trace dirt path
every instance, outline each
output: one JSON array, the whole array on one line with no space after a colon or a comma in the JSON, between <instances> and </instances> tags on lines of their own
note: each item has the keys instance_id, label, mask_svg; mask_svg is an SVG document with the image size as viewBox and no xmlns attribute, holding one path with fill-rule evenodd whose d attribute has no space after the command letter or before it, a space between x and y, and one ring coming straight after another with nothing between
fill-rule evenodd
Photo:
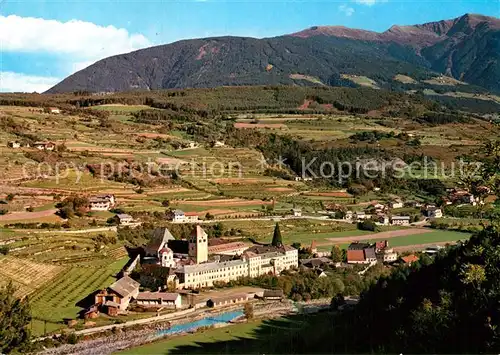
<instances>
[{"instance_id":1,"label":"dirt path","mask_svg":"<svg viewBox=\"0 0 500 355\"><path fill-rule=\"evenodd\" d=\"M49 210L42 211L36 212L16 212L0 216L0 222L12 221L25 220L30 220L35 219L52 216L57 212L57 209L51 209Z\"/></svg>"},{"instance_id":2,"label":"dirt path","mask_svg":"<svg viewBox=\"0 0 500 355\"><path fill-rule=\"evenodd\" d=\"M412 228L410 229L406 229L391 231L376 233L372 234L368 234L357 236L342 237L336 238L327 238L328 242L318 243L318 246L341 244L357 241L361 241L373 239L378 239L383 240L398 237L428 233L432 232L432 230L421 228Z\"/></svg>"}]
</instances>

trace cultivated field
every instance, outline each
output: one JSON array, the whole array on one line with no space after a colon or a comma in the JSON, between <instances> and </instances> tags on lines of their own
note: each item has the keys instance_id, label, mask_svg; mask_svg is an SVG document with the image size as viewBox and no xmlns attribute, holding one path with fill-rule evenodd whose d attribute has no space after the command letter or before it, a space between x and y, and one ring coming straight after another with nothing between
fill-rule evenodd
<instances>
[{"instance_id":1,"label":"cultivated field","mask_svg":"<svg viewBox=\"0 0 500 355\"><path fill-rule=\"evenodd\" d=\"M65 268L60 266L47 264L37 263L28 260L6 256L2 256L0 259L0 284L4 285L7 283L12 282L17 289L16 294L20 297L26 296L43 286L52 283L51 281L59 275L64 273Z\"/></svg>"}]
</instances>

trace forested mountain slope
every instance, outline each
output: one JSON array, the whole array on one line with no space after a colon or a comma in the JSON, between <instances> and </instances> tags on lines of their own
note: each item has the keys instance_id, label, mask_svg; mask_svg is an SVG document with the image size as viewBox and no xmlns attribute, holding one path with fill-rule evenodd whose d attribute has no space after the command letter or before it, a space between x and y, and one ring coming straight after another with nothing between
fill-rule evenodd
<instances>
[{"instance_id":1,"label":"forested mountain slope","mask_svg":"<svg viewBox=\"0 0 500 355\"><path fill-rule=\"evenodd\" d=\"M500 91L500 19L468 14L456 19L413 26L394 26L382 33L350 29L342 27L315 27L290 35L262 39L235 37L223 37L187 40L145 49L104 59L70 76L47 92L54 93L79 91L102 92L111 92L141 89L151 90L165 88L214 87L224 85L261 85L274 84L350 86L356 85L350 80L346 80L345 75L359 75L366 76L375 81L377 86L390 88L394 84L401 85L393 78L398 74L404 74L418 81L430 78L440 73L492 90Z\"/></svg>"}]
</instances>

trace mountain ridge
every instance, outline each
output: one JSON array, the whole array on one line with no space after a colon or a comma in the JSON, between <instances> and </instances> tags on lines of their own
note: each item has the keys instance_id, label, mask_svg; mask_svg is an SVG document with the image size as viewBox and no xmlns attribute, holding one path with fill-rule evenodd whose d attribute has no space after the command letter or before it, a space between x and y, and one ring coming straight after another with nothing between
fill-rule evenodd
<instances>
[{"instance_id":1,"label":"mountain ridge","mask_svg":"<svg viewBox=\"0 0 500 355\"><path fill-rule=\"evenodd\" d=\"M410 26L393 26L382 33L337 26L316 26L291 34L263 39L229 36L184 40L169 44L156 46L106 58L70 76L50 89L47 93L59 93L75 91L107 92L197 87L213 87L225 85L310 85L314 82L332 86L348 86L353 85L342 78L342 74L367 76L378 81L380 85L389 87L394 84L394 75L407 74L418 79L444 74L495 91L500 91L500 19L481 15L467 14L457 18ZM315 79L309 82L293 79L296 74L305 75Z\"/></svg>"}]
</instances>

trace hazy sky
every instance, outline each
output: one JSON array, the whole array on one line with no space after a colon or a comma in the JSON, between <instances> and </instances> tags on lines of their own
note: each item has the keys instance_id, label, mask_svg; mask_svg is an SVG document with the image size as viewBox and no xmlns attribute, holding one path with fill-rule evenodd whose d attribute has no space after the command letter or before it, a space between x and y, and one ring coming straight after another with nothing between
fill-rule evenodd
<instances>
[{"instance_id":1,"label":"hazy sky","mask_svg":"<svg viewBox=\"0 0 500 355\"><path fill-rule=\"evenodd\" d=\"M394 24L413 24L452 18L468 13L478 13L491 16L500 17L500 0L409 1L405 0L283 1L253 1L187 0L181 1L161 0L107 0L65 0L38 1L30 0L0 0L0 91L43 91L68 75L108 56L188 38L227 35L267 37L290 33L315 25L340 25L378 31L384 31Z\"/></svg>"}]
</instances>

